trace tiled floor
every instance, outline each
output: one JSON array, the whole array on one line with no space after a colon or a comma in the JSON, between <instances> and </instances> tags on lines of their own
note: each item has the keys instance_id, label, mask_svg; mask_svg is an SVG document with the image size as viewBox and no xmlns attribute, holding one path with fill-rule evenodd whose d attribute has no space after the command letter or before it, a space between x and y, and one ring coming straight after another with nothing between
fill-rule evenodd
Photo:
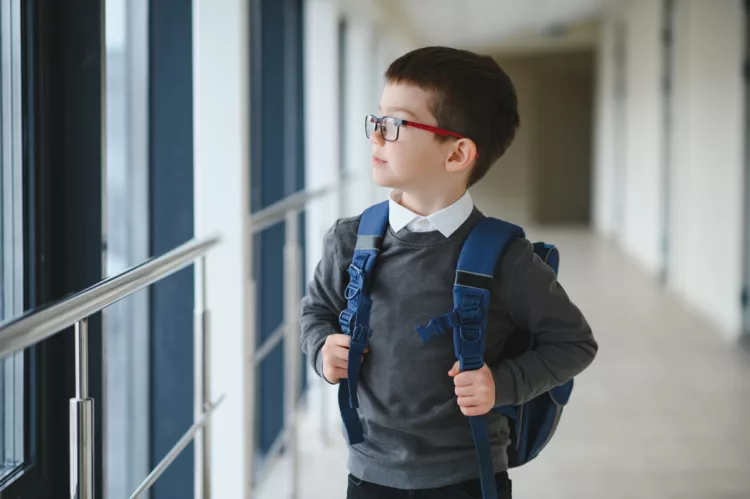
<instances>
[{"instance_id":1,"label":"tiled floor","mask_svg":"<svg viewBox=\"0 0 750 499\"><path fill-rule=\"evenodd\" d=\"M545 240L556 242L562 251L561 282L588 317L600 345L599 355L591 368L577 378L575 391L553 442L535 462L511 472L515 498L572 499L735 499L750 498L750 355L724 340L714 326L688 309L680 299L669 293L612 245L585 232L567 231L542 234ZM316 385L309 395L309 407L302 421L299 499L344 498L346 486L346 448L339 431L335 392L326 386L326 415L322 414L320 385ZM265 499L289 497L289 470L283 459L259 489L259 497ZM321 430L324 426L331 436L328 445L322 444Z\"/></svg>"}]
</instances>

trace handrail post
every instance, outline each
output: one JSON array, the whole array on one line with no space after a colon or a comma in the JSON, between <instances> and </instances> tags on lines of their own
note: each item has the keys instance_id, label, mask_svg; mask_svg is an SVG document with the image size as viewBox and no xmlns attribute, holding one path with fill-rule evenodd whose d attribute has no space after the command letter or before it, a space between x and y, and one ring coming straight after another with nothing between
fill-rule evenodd
<instances>
[{"instance_id":1,"label":"handrail post","mask_svg":"<svg viewBox=\"0 0 750 499\"><path fill-rule=\"evenodd\" d=\"M300 282L301 278L301 251L299 241L299 210L292 209L287 212L286 221L286 241L284 251L285 260L283 281L284 285L284 320L285 334L284 349L285 355L284 384L286 423L286 449L290 462L291 478L290 476L291 488L290 499L297 499L299 490L299 466L297 405L300 391L301 363L299 332L299 304L301 296Z\"/></svg>"},{"instance_id":2,"label":"handrail post","mask_svg":"<svg viewBox=\"0 0 750 499\"><path fill-rule=\"evenodd\" d=\"M244 444L246 458L245 469L246 481L245 485L246 489L245 499L251 499L254 495L256 487L256 459L257 429L256 425L257 387L256 383L258 370L258 365L256 361L256 343L257 339L256 326L256 313L257 309L256 294L256 282L251 268L248 285L248 292L246 298L246 308L249 319L247 321L247 335L244 346L247 366L245 367L244 378L245 389L244 398L244 409L246 415L244 425L246 436Z\"/></svg>"},{"instance_id":3,"label":"handrail post","mask_svg":"<svg viewBox=\"0 0 750 499\"><path fill-rule=\"evenodd\" d=\"M196 287L199 292L195 310L194 353L194 423L200 421L203 417L209 400L208 369L208 341L210 318L207 305L206 280L206 257L204 256L197 262L195 267ZM209 427L205 426L197 433L194 444L194 495L195 499L210 499L210 473L208 462Z\"/></svg>"},{"instance_id":4,"label":"handrail post","mask_svg":"<svg viewBox=\"0 0 750 499\"><path fill-rule=\"evenodd\" d=\"M93 499L94 481L93 467L94 461L94 400L88 397L89 392L88 335L88 319L84 318L75 324L75 356L76 378L76 397L70 399L70 493L71 499Z\"/></svg>"},{"instance_id":5,"label":"handrail post","mask_svg":"<svg viewBox=\"0 0 750 499\"><path fill-rule=\"evenodd\" d=\"M196 442L196 436L199 431L207 426L210 418L218 406L223 402L225 396L223 393L214 404L207 404L203 417L192 425L156 466L131 496L130 499L141 499L149 490L159 478L180 455L191 442Z\"/></svg>"}]
</instances>

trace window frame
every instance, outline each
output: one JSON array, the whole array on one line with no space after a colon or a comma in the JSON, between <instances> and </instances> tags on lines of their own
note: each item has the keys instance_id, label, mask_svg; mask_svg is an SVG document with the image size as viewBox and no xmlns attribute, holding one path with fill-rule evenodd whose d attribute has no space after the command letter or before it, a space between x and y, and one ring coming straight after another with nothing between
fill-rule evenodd
<instances>
[{"instance_id":1,"label":"window frame","mask_svg":"<svg viewBox=\"0 0 750 499\"><path fill-rule=\"evenodd\" d=\"M20 315L24 309L24 293L23 197L22 130L21 23L21 0L8 0L0 5L0 55L2 62L0 73L0 135L2 139L0 150L1 171L0 186L0 200L2 204L0 230L3 248L0 264L0 275L3 288L0 318L8 319ZM24 410L24 352L17 352L4 358L0 364L0 396L4 397L0 416L0 429L3 433L3 447L0 451L0 461L4 467L9 455L16 459L20 450L20 461L11 468L3 469L0 475L0 484L10 479L23 468L26 454L24 426L27 415ZM11 404L5 404L9 393L14 399ZM13 433L10 439L5 438L9 429Z\"/></svg>"},{"instance_id":2,"label":"window frame","mask_svg":"<svg viewBox=\"0 0 750 499\"><path fill-rule=\"evenodd\" d=\"M103 240L103 201L105 194L102 180L104 160L103 101L103 0L71 4L54 0L24 0L21 4L21 35L23 191L24 310L33 309L58 300L100 281L103 277L105 246ZM26 463L22 470L0 485L0 494L17 499L43 497L53 499L69 498L69 427L70 399L75 393L73 332L70 328L25 351L24 384L26 421L25 436ZM90 341L89 345L90 395L95 400L95 496L101 496L104 482L102 461L103 451L102 415L106 409L102 383L104 345L101 330L101 314L95 314L89 321Z\"/></svg>"}]
</instances>

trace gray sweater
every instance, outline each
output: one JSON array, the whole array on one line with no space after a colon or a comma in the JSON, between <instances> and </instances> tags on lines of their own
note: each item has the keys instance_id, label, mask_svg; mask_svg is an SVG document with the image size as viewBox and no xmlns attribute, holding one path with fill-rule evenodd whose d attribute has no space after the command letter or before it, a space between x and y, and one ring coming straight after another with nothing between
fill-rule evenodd
<instances>
[{"instance_id":1,"label":"gray sweater","mask_svg":"<svg viewBox=\"0 0 750 499\"><path fill-rule=\"evenodd\" d=\"M387 231L372 282L371 350L362 363L358 393L365 442L349 447L348 471L360 479L394 488L409 489L434 488L478 477L477 459L469 423L457 405L453 380L448 374L455 361L451 331L423 345L414 327L453 309L452 293L455 268L463 242L482 215L476 208L467 221L448 239L438 232L416 233ZM594 359L598 346L584 317L568 297L553 272L535 255L528 239L513 242L497 267L489 317L485 359L493 374L496 386L496 406L522 403L582 372ZM342 294L348 282L347 269L354 250L359 217L338 220L325 236L324 253L301 305L301 345L318 374L322 376L322 346L329 334L340 333L338 314L347 306ZM510 441L507 418L492 411L487 417L495 471L507 470L506 448ZM497 361L505 341L515 328L525 328L535 335L537 348L516 359Z\"/></svg>"}]
</instances>

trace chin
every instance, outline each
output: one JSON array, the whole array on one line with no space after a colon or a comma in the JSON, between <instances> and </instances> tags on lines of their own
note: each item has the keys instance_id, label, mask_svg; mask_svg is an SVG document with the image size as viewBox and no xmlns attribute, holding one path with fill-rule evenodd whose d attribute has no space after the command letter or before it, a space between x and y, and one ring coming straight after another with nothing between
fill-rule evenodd
<instances>
[{"instance_id":1,"label":"chin","mask_svg":"<svg viewBox=\"0 0 750 499\"><path fill-rule=\"evenodd\" d=\"M373 171L373 180L375 184L381 187L386 188L396 188L397 184L388 172L383 171L382 169L374 168Z\"/></svg>"}]
</instances>

